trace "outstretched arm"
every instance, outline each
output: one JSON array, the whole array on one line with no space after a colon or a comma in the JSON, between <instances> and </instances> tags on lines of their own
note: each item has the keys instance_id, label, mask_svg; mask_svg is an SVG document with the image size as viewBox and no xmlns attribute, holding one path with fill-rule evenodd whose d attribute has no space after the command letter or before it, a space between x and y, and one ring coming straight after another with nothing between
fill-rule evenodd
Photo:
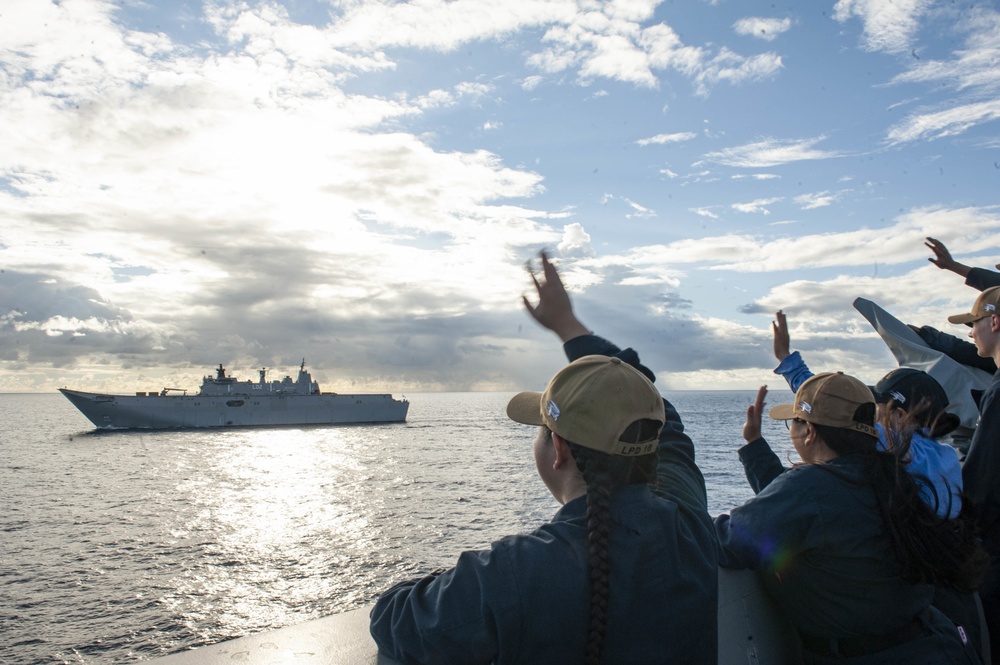
<instances>
[{"instance_id":1,"label":"outstretched arm","mask_svg":"<svg viewBox=\"0 0 1000 665\"><path fill-rule=\"evenodd\" d=\"M927 236L924 245L931 249L935 256L927 259L938 267L955 273L963 277L968 277L971 267L958 262L954 260L946 246L941 241Z\"/></svg>"},{"instance_id":2,"label":"outstretched arm","mask_svg":"<svg viewBox=\"0 0 1000 665\"><path fill-rule=\"evenodd\" d=\"M577 319L573 311L569 296L556 269L549 260L547 255L543 250L540 254L542 273L542 282L536 276L530 260L526 267L534 283L539 299L537 305L532 305L527 296L522 296L523 302L530 315L544 327L556 333L564 343L578 336L591 334L589 330Z\"/></svg>"}]
</instances>

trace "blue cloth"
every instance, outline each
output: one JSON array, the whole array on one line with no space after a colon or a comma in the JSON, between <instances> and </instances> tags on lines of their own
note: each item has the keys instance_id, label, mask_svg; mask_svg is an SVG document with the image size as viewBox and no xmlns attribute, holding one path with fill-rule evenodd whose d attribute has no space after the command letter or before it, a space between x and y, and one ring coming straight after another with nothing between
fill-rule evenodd
<instances>
[{"instance_id":1,"label":"blue cloth","mask_svg":"<svg viewBox=\"0 0 1000 665\"><path fill-rule=\"evenodd\" d=\"M383 653L406 663L536 663L578 665L585 660L590 598L587 562L586 496L562 506L553 519L531 533L504 538L485 550L462 553L455 567L440 574L403 582L382 593L371 613L370 632ZM660 435L657 486L631 485L617 492L611 499L612 525L609 539L610 593L602 661L609 663L677 662L715 664L717 660L717 547L703 477L694 461L694 448L674 407L664 400L667 421ZM570 360L590 354L616 355L638 367L638 356L631 350L622 351L600 337L586 336L569 341L564 348Z\"/></svg>"},{"instance_id":2,"label":"blue cloth","mask_svg":"<svg viewBox=\"0 0 1000 665\"><path fill-rule=\"evenodd\" d=\"M938 442L929 437L929 430L923 428L913 433L910 444L909 460L906 465L907 472L920 483L920 494L923 501L933 508L939 517L956 518L961 509L961 494L963 490L962 468L957 451L952 446ZM781 361L773 372L785 378L794 393L813 374L796 350ZM886 450L886 437L881 424L877 424L879 436L879 448Z\"/></svg>"},{"instance_id":3,"label":"blue cloth","mask_svg":"<svg viewBox=\"0 0 1000 665\"><path fill-rule=\"evenodd\" d=\"M909 624L916 616L926 616L925 632L910 641L869 655L835 661L842 663L897 663L906 665L944 663L978 663L974 647L963 643L959 630L939 611L930 607L934 591L933 586L910 584L902 579L874 494L864 482L863 459L858 455L840 456L823 465L809 464L786 469L764 439L754 440L738 451L757 496L714 521L721 548L720 566L756 569L766 589L800 633L824 639L846 639L889 634ZM833 659L806 653L806 663L828 663Z\"/></svg>"}]
</instances>

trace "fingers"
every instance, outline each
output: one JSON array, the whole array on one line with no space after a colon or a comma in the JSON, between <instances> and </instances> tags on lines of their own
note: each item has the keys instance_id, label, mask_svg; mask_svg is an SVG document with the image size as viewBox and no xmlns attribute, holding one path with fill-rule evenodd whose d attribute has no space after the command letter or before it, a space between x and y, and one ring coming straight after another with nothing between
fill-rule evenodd
<instances>
[{"instance_id":1,"label":"fingers","mask_svg":"<svg viewBox=\"0 0 1000 665\"><path fill-rule=\"evenodd\" d=\"M765 385L760 387L757 393L754 405L754 407L757 411L757 413L761 413L765 404L765 398L767 394L767 386Z\"/></svg>"}]
</instances>

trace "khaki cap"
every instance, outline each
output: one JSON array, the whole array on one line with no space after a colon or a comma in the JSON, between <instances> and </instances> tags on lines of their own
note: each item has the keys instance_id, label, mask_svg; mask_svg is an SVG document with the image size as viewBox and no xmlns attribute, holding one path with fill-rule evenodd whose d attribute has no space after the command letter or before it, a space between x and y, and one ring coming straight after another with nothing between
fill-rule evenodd
<instances>
[{"instance_id":1,"label":"khaki cap","mask_svg":"<svg viewBox=\"0 0 1000 665\"><path fill-rule=\"evenodd\" d=\"M874 437L879 436L874 426L874 408L871 422L855 422L854 416L859 406L870 403L875 405L875 399L870 389L858 379L840 372L818 374L810 378L799 387L792 404L780 404L771 409L769 415L772 419L779 420L799 419L816 424L839 428L856 430Z\"/></svg>"},{"instance_id":2,"label":"khaki cap","mask_svg":"<svg viewBox=\"0 0 1000 665\"><path fill-rule=\"evenodd\" d=\"M1000 307L1000 286L996 286L985 290L979 295L974 304L971 312L947 317L949 322L957 324L965 324L971 326L974 322L991 315L1000 313L997 308Z\"/></svg>"},{"instance_id":3,"label":"khaki cap","mask_svg":"<svg viewBox=\"0 0 1000 665\"><path fill-rule=\"evenodd\" d=\"M665 421L663 400L656 388L643 374L618 358L598 355L584 356L564 367L552 378L544 392L522 392L512 398L507 407L507 416L516 422L531 425L544 425L567 440L587 448L617 456L638 456L654 452L658 446L659 430ZM622 434L634 421L651 420L661 423L651 439L640 441L621 441Z\"/></svg>"}]
</instances>

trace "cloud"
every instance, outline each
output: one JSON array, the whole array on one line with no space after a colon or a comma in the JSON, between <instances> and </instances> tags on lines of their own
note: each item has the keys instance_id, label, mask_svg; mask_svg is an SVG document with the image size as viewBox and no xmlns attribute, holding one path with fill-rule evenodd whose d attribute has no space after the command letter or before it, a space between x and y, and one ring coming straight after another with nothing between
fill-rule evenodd
<instances>
[{"instance_id":1,"label":"cloud","mask_svg":"<svg viewBox=\"0 0 1000 665\"><path fill-rule=\"evenodd\" d=\"M834 7L833 19L843 23L855 17L862 21L865 47L869 50L896 53L908 51L911 47L911 41L918 29L920 20L929 10L933 4L932 0L895 0L888 2L881 0L839 0Z\"/></svg>"},{"instance_id":2,"label":"cloud","mask_svg":"<svg viewBox=\"0 0 1000 665\"><path fill-rule=\"evenodd\" d=\"M703 160L730 166L744 168L766 168L799 161L828 159L843 156L840 152L818 150L813 147L826 139L824 136L808 139L782 139L768 138L764 140L715 152L708 153L703 156Z\"/></svg>"},{"instance_id":3,"label":"cloud","mask_svg":"<svg viewBox=\"0 0 1000 665\"><path fill-rule=\"evenodd\" d=\"M566 21L553 25L546 30L543 40L549 47L528 57L528 64L548 73L557 73L575 69L581 82L585 84L597 78L606 78L628 82L641 87L656 88L659 84L656 71L674 71L692 79L698 95L707 95L712 87L724 81L734 85L773 77L781 68L781 57L768 53L748 57L737 54L724 47L715 55L703 48L684 45L675 31L665 23L643 27L642 22L649 20L657 3L648 1L631 3L607 3L575 14Z\"/></svg>"},{"instance_id":4,"label":"cloud","mask_svg":"<svg viewBox=\"0 0 1000 665\"><path fill-rule=\"evenodd\" d=\"M767 180L780 179L781 176L774 174L761 173L763 174L733 174L730 179L736 180L749 179L761 181Z\"/></svg>"},{"instance_id":5,"label":"cloud","mask_svg":"<svg viewBox=\"0 0 1000 665\"><path fill-rule=\"evenodd\" d=\"M650 267L659 265L679 266L693 264L709 266L715 269L742 272L772 272L813 268L837 268L843 270L858 266L875 266L879 264L897 264L924 258L928 255L923 243L927 235L944 241L957 257L973 248L994 246L1000 242L1000 211L995 207L984 208L937 208L917 209L899 216L893 224L878 228L864 228L841 232L815 233L794 237L780 237L765 239L735 234L684 239L663 245L649 245L635 249L621 257L621 261L632 266Z\"/></svg>"},{"instance_id":6,"label":"cloud","mask_svg":"<svg viewBox=\"0 0 1000 665\"><path fill-rule=\"evenodd\" d=\"M1000 98L994 100L958 106L935 112L913 115L890 129L885 140L891 144L902 143L925 139L938 139L960 134L977 125L1000 119Z\"/></svg>"},{"instance_id":7,"label":"cloud","mask_svg":"<svg viewBox=\"0 0 1000 665\"><path fill-rule=\"evenodd\" d=\"M771 213L766 206L782 201L784 197L774 197L758 199L754 201L746 203L739 203L731 204L731 208L739 212L746 213L761 213L766 215Z\"/></svg>"},{"instance_id":8,"label":"cloud","mask_svg":"<svg viewBox=\"0 0 1000 665\"><path fill-rule=\"evenodd\" d=\"M521 86L523 90L529 91L533 90L541 84L545 80L544 77L536 75L525 77L522 81Z\"/></svg>"},{"instance_id":9,"label":"cloud","mask_svg":"<svg viewBox=\"0 0 1000 665\"><path fill-rule=\"evenodd\" d=\"M689 208L689 211L697 215L711 219L719 219L719 216L713 212L710 208Z\"/></svg>"},{"instance_id":10,"label":"cloud","mask_svg":"<svg viewBox=\"0 0 1000 665\"><path fill-rule=\"evenodd\" d=\"M779 19L755 17L749 17L738 20L732 27L737 34L749 36L768 41L772 41L791 28L792 22L790 18Z\"/></svg>"},{"instance_id":11,"label":"cloud","mask_svg":"<svg viewBox=\"0 0 1000 665\"><path fill-rule=\"evenodd\" d=\"M893 79L892 84L911 83L941 84L955 91L947 100L934 107L928 106L914 111L888 131L886 140L890 145L920 140L930 140L962 134L973 127L1000 119L1000 69L996 65L1000 52L1000 13L990 9L976 8L963 25L967 32L964 47L956 51L950 60L937 60L919 61Z\"/></svg>"},{"instance_id":12,"label":"cloud","mask_svg":"<svg viewBox=\"0 0 1000 665\"><path fill-rule=\"evenodd\" d=\"M647 218L656 217L656 212L637 203L628 199L623 199L633 210L634 212L627 214L626 218L630 219L635 218Z\"/></svg>"},{"instance_id":13,"label":"cloud","mask_svg":"<svg viewBox=\"0 0 1000 665\"><path fill-rule=\"evenodd\" d=\"M597 254L591 245L591 237L580 223L572 223L564 226L562 238L557 247L560 256L571 258L592 257Z\"/></svg>"},{"instance_id":14,"label":"cloud","mask_svg":"<svg viewBox=\"0 0 1000 665\"><path fill-rule=\"evenodd\" d=\"M802 206L803 209L809 210L832 205L841 195L838 193L832 193L825 191L800 195L794 198L794 202Z\"/></svg>"},{"instance_id":15,"label":"cloud","mask_svg":"<svg viewBox=\"0 0 1000 665\"><path fill-rule=\"evenodd\" d=\"M692 139L697 138L697 134L690 132L679 132L681 133L663 134L659 134L648 138L637 140L637 144L644 147L650 145L660 145L687 141Z\"/></svg>"}]
</instances>

